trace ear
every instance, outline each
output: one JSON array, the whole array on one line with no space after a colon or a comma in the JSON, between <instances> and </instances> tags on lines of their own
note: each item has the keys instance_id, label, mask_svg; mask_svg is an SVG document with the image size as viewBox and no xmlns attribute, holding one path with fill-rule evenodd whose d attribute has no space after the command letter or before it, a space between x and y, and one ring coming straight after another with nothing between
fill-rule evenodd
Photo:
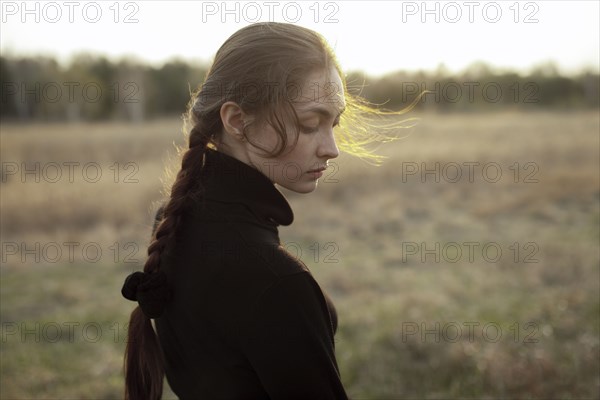
<instances>
[{"instance_id":1,"label":"ear","mask_svg":"<svg viewBox=\"0 0 600 400\"><path fill-rule=\"evenodd\" d=\"M244 121L246 116L237 103L230 101L224 103L221 107L220 111L220 115L225 134L228 134L235 139L243 141L244 140L243 133Z\"/></svg>"}]
</instances>

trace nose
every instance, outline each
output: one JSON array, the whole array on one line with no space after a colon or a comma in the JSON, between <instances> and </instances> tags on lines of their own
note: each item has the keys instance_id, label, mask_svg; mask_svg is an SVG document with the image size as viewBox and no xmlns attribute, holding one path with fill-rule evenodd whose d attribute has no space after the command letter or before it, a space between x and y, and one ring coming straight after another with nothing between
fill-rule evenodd
<instances>
[{"instance_id":1,"label":"nose","mask_svg":"<svg viewBox=\"0 0 600 400\"><path fill-rule=\"evenodd\" d=\"M330 129L324 136L322 140L319 145L318 152L318 156L322 158L327 158L331 159L335 158L339 156L339 150L336 143L334 134L333 133L333 129Z\"/></svg>"}]
</instances>

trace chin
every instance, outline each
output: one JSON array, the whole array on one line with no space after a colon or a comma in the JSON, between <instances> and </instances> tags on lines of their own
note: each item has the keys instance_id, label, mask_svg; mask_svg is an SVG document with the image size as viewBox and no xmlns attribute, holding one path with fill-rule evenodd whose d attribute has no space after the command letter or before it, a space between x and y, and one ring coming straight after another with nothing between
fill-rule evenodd
<instances>
[{"instance_id":1,"label":"chin","mask_svg":"<svg viewBox=\"0 0 600 400\"><path fill-rule=\"evenodd\" d=\"M312 182L295 182L283 184L279 185L291 191L302 194L306 194L315 191L315 190L317 186L317 182L316 180Z\"/></svg>"}]
</instances>

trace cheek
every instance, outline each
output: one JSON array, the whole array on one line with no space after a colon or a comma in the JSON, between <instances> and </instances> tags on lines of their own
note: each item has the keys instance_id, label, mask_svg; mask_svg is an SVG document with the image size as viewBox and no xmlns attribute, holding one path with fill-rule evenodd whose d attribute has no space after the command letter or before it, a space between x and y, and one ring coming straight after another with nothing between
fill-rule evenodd
<instances>
[{"instance_id":1,"label":"cheek","mask_svg":"<svg viewBox=\"0 0 600 400\"><path fill-rule=\"evenodd\" d=\"M263 143L269 144L269 147L274 149L274 148L278 146L281 140L281 136L279 132L277 132L274 128L270 127L269 128L264 130L261 136Z\"/></svg>"},{"instance_id":2,"label":"cheek","mask_svg":"<svg viewBox=\"0 0 600 400\"><path fill-rule=\"evenodd\" d=\"M306 135L301 133L297 135L297 141L294 147L292 147L296 138L296 134L292 132L291 137L288 130L288 137L287 148L285 152L277 158L278 161L282 168L296 169L304 172L306 165L314 159L314 154L310 153L314 147L312 142L315 136ZM278 135L275 131L273 134Z\"/></svg>"},{"instance_id":3,"label":"cheek","mask_svg":"<svg viewBox=\"0 0 600 400\"><path fill-rule=\"evenodd\" d=\"M267 153L273 153L279 148L281 140L280 134L273 128L267 125L258 131L254 132L254 136L251 137L252 142L263 148L267 150ZM265 157L269 154L263 153L265 151L256 149L260 153Z\"/></svg>"}]
</instances>

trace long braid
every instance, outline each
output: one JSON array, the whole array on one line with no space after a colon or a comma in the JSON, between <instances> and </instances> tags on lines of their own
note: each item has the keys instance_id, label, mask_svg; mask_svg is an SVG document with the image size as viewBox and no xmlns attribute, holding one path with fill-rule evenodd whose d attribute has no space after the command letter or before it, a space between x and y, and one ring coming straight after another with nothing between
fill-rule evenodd
<instances>
[{"instance_id":1,"label":"long braid","mask_svg":"<svg viewBox=\"0 0 600 400\"><path fill-rule=\"evenodd\" d=\"M159 272L161 254L175 235L182 219L183 214L191 199L195 199L200 189L198 185L203 165L205 151L215 132L209 118L199 118L195 115L196 123L190 132L188 149L182 157L182 165L173 185L169 199L162 209L162 219L154 231L148 250L148 257L144 266L144 274L151 274ZM158 400L162 397L164 374L164 357L150 319L138 305L131 314L124 362L125 378L125 400Z\"/></svg>"}]
</instances>

